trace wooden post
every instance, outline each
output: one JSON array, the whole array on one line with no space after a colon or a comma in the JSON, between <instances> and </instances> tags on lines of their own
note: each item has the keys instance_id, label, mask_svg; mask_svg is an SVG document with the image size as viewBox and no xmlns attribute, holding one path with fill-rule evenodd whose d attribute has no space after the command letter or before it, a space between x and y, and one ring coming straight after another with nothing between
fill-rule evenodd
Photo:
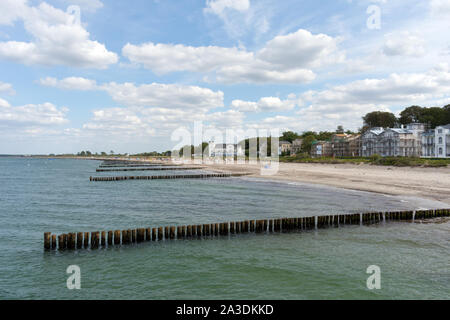
<instances>
[{"instance_id":1,"label":"wooden post","mask_svg":"<svg viewBox=\"0 0 450 320\"><path fill-rule=\"evenodd\" d=\"M57 244L56 235L53 234L51 237L52 241L52 249L56 249L57 248Z\"/></svg>"},{"instance_id":2,"label":"wooden post","mask_svg":"<svg viewBox=\"0 0 450 320\"><path fill-rule=\"evenodd\" d=\"M122 244L128 244L128 239L127 230L122 230Z\"/></svg>"},{"instance_id":3,"label":"wooden post","mask_svg":"<svg viewBox=\"0 0 450 320\"><path fill-rule=\"evenodd\" d=\"M151 240L154 241L156 241L157 237L157 228L152 228Z\"/></svg>"},{"instance_id":4,"label":"wooden post","mask_svg":"<svg viewBox=\"0 0 450 320\"><path fill-rule=\"evenodd\" d=\"M261 220L257 220L256 223L256 230L255 228L256 233L261 233L262 231L262 222Z\"/></svg>"},{"instance_id":5,"label":"wooden post","mask_svg":"<svg viewBox=\"0 0 450 320\"><path fill-rule=\"evenodd\" d=\"M185 238L186 236L186 226L182 226L182 237Z\"/></svg>"},{"instance_id":6,"label":"wooden post","mask_svg":"<svg viewBox=\"0 0 450 320\"><path fill-rule=\"evenodd\" d=\"M207 224L203 225L203 234L206 236L210 236L210 224Z\"/></svg>"},{"instance_id":7,"label":"wooden post","mask_svg":"<svg viewBox=\"0 0 450 320\"><path fill-rule=\"evenodd\" d=\"M51 233L49 232L45 232L44 235L44 248L47 250L49 250L51 247L50 241Z\"/></svg>"},{"instance_id":8,"label":"wooden post","mask_svg":"<svg viewBox=\"0 0 450 320\"><path fill-rule=\"evenodd\" d=\"M169 235L170 239L173 239L171 240L175 239L175 226L170 226L170 233Z\"/></svg>"},{"instance_id":9,"label":"wooden post","mask_svg":"<svg viewBox=\"0 0 450 320\"><path fill-rule=\"evenodd\" d=\"M145 241L151 241L151 228L146 228L145 233Z\"/></svg>"},{"instance_id":10,"label":"wooden post","mask_svg":"<svg viewBox=\"0 0 450 320\"><path fill-rule=\"evenodd\" d=\"M224 225L224 235L228 236L229 234L229 226L228 222L225 222Z\"/></svg>"},{"instance_id":11,"label":"wooden post","mask_svg":"<svg viewBox=\"0 0 450 320\"><path fill-rule=\"evenodd\" d=\"M250 220L250 232L255 232L255 220Z\"/></svg>"},{"instance_id":12,"label":"wooden post","mask_svg":"<svg viewBox=\"0 0 450 320\"><path fill-rule=\"evenodd\" d=\"M106 233L107 232L103 231L101 233L101 244L102 246L106 246Z\"/></svg>"},{"instance_id":13,"label":"wooden post","mask_svg":"<svg viewBox=\"0 0 450 320\"><path fill-rule=\"evenodd\" d=\"M247 233L249 232L249 221L247 220L245 221L244 222L244 232Z\"/></svg>"},{"instance_id":14,"label":"wooden post","mask_svg":"<svg viewBox=\"0 0 450 320\"><path fill-rule=\"evenodd\" d=\"M158 239L159 241L163 240L163 227L159 227L158 230Z\"/></svg>"},{"instance_id":15,"label":"wooden post","mask_svg":"<svg viewBox=\"0 0 450 320\"><path fill-rule=\"evenodd\" d=\"M88 232L84 232L84 237L83 244L84 248L88 248L89 246L89 239L90 233Z\"/></svg>"},{"instance_id":16,"label":"wooden post","mask_svg":"<svg viewBox=\"0 0 450 320\"><path fill-rule=\"evenodd\" d=\"M177 239L181 239L182 237L182 226L177 226Z\"/></svg>"},{"instance_id":17,"label":"wooden post","mask_svg":"<svg viewBox=\"0 0 450 320\"><path fill-rule=\"evenodd\" d=\"M235 222L230 222L230 234L234 234L236 233L235 230Z\"/></svg>"},{"instance_id":18,"label":"wooden post","mask_svg":"<svg viewBox=\"0 0 450 320\"><path fill-rule=\"evenodd\" d=\"M62 234L60 235L58 235L58 249L60 250L64 250L65 248L64 238Z\"/></svg>"},{"instance_id":19,"label":"wooden post","mask_svg":"<svg viewBox=\"0 0 450 320\"><path fill-rule=\"evenodd\" d=\"M219 223L216 223L215 226L215 236L218 236L219 234Z\"/></svg>"},{"instance_id":20,"label":"wooden post","mask_svg":"<svg viewBox=\"0 0 450 320\"><path fill-rule=\"evenodd\" d=\"M187 237L192 237L192 227L193 226L189 225L187 227Z\"/></svg>"},{"instance_id":21,"label":"wooden post","mask_svg":"<svg viewBox=\"0 0 450 320\"><path fill-rule=\"evenodd\" d=\"M78 232L76 235L76 247L77 249L81 249L82 248L83 234L82 232Z\"/></svg>"},{"instance_id":22,"label":"wooden post","mask_svg":"<svg viewBox=\"0 0 450 320\"><path fill-rule=\"evenodd\" d=\"M269 222L268 231L271 232L273 231L273 219L270 219Z\"/></svg>"},{"instance_id":23,"label":"wooden post","mask_svg":"<svg viewBox=\"0 0 450 320\"><path fill-rule=\"evenodd\" d=\"M136 237L137 242L140 243L144 241L145 237L145 229L143 228L138 228L136 231L137 234Z\"/></svg>"},{"instance_id":24,"label":"wooden post","mask_svg":"<svg viewBox=\"0 0 450 320\"><path fill-rule=\"evenodd\" d=\"M99 244L99 238L100 234L97 230L96 232L91 232L91 248L94 249L98 248Z\"/></svg>"},{"instance_id":25,"label":"wooden post","mask_svg":"<svg viewBox=\"0 0 450 320\"><path fill-rule=\"evenodd\" d=\"M119 245L121 244L120 231L121 230L115 230L114 233L114 245Z\"/></svg>"},{"instance_id":26,"label":"wooden post","mask_svg":"<svg viewBox=\"0 0 450 320\"><path fill-rule=\"evenodd\" d=\"M76 234L74 233L69 233L68 236L67 244L67 248L73 250L71 249L75 249Z\"/></svg>"},{"instance_id":27,"label":"wooden post","mask_svg":"<svg viewBox=\"0 0 450 320\"><path fill-rule=\"evenodd\" d=\"M136 229L132 229L131 233L132 235L132 243L136 243L137 238L137 234Z\"/></svg>"},{"instance_id":28,"label":"wooden post","mask_svg":"<svg viewBox=\"0 0 450 320\"><path fill-rule=\"evenodd\" d=\"M202 236L206 236L206 224L203 224L202 227Z\"/></svg>"}]
</instances>

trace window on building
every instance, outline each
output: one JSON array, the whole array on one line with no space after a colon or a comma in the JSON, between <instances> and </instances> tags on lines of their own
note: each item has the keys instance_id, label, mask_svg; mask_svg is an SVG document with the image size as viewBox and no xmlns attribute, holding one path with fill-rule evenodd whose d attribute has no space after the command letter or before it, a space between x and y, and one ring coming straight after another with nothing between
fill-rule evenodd
<instances>
[{"instance_id":1,"label":"window on building","mask_svg":"<svg viewBox=\"0 0 450 320\"><path fill-rule=\"evenodd\" d=\"M443 153L443 149L441 148L439 148L439 155L442 155Z\"/></svg>"},{"instance_id":2,"label":"window on building","mask_svg":"<svg viewBox=\"0 0 450 320\"><path fill-rule=\"evenodd\" d=\"M443 141L441 136L440 138L439 136L439 144L442 144L442 140Z\"/></svg>"}]
</instances>

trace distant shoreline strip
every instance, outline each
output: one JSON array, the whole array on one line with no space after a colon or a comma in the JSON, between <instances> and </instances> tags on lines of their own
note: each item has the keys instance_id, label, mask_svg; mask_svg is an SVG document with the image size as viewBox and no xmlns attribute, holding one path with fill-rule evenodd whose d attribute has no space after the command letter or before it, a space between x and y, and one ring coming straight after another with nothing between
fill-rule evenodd
<instances>
[{"instance_id":1,"label":"distant shoreline strip","mask_svg":"<svg viewBox=\"0 0 450 320\"><path fill-rule=\"evenodd\" d=\"M215 223L207 224L140 228L123 230L68 233L58 235L44 232L44 250L52 250L96 249L103 247L119 246L152 241L181 240L225 237L235 234L256 234L314 230L347 225L366 225L396 221L413 222L421 220L443 217L450 217L450 209L433 209L429 210L384 212L376 212L334 215L316 216L293 218L284 218Z\"/></svg>"}]
</instances>

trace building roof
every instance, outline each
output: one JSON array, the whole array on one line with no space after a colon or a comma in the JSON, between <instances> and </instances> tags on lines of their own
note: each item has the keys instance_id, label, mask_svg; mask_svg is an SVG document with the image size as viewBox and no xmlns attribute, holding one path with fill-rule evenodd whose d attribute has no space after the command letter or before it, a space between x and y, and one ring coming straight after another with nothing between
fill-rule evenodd
<instances>
[{"instance_id":1,"label":"building roof","mask_svg":"<svg viewBox=\"0 0 450 320\"><path fill-rule=\"evenodd\" d=\"M445 129L450 129L450 124L446 124L448 125L439 126L437 127L441 127Z\"/></svg>"},{"instance_id":2,"label":"building roof","mask_svg":"<svg viewBox=\"0 0 450 320\"><path fill-rule=\"evenodd\" d=\"M386 130L386 131L390 130L400 134L412 134L413 132L411 130L402 128L390 128Z\"/></svg>"},{"instance_id":3,"label":"building roof","mask_svg":"<svg viewBox=\"0 0 450 320\"><path fill-rule=\"evenodd\" d=\"M279 144L291 144L291 142L287 141L279 141Z\"/></svg>"}]
</instances>

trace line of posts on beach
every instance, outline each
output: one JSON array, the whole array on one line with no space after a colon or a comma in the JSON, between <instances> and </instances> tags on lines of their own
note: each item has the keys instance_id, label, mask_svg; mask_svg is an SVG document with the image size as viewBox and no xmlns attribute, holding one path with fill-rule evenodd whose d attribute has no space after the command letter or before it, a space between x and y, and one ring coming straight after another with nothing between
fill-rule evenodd
<instances>
[{"instance_id":1,"label":"line of posts on beach","mask_svg":"<svg viewBox=\"0 0 450 320\"><path fill-rule=\"evenodd\" d=\"M429 210L385 212L377 212L331 215L290 218L284 218L253 220L247 220L236 222L228 222L205 224L141 228L121 230L65 233L58 235L48 232L44 232L44 249L52 250L96 249L103 247L126 245L151 241L179 240L226 237L231 235L244 234L255 234L313 230L348 225L365 225L393 221L415 221L443 217L450 217L450 209L433 209Z\"/></svg>"}]
</instances>

